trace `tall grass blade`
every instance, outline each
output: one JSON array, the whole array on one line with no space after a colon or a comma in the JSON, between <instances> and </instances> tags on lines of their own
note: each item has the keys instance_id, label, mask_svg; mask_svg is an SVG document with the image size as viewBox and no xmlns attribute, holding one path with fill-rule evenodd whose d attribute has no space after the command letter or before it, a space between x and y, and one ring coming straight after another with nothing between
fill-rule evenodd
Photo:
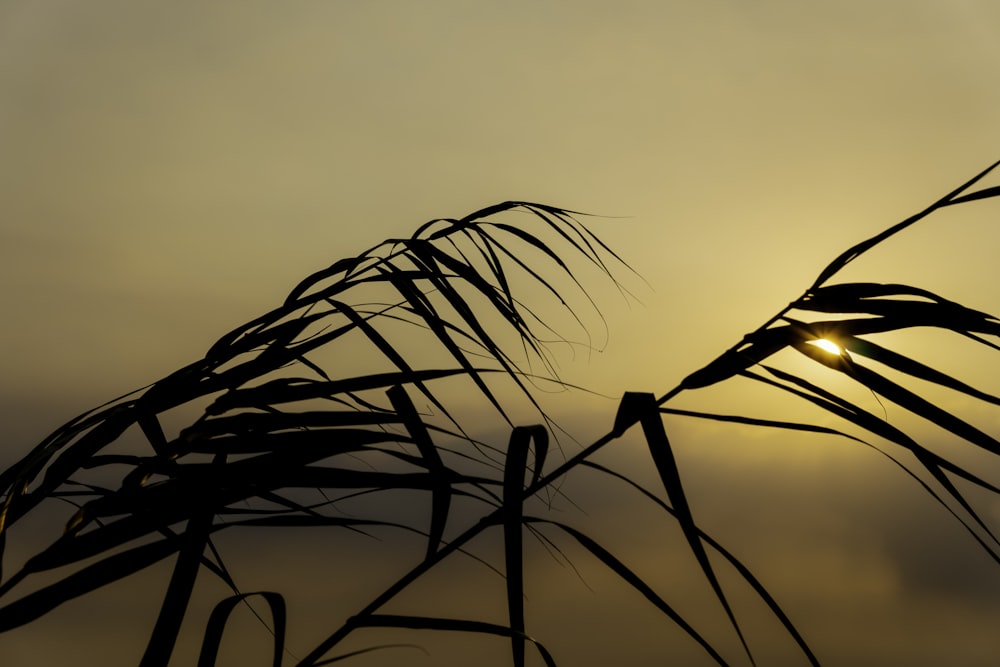
<instances>
[{"instance_id":1,"label":"tall grass blade","mask_svg":"<svg viewBox=\"0 0 1000 667\"><path fill-rule=\"evenodd\" d=\"M824 269L813 283L813 288L819 287L848 264L872 248L939 209L945 206L959 203L959 195L966 190L984 178L998 166L1000 166L1000 161L997 161L975 176L919 213L848 249L839 256ZM983 196L989 197L1000 194L1000 188L990 188L997 191Z\"/></svg>"}]
</instances>

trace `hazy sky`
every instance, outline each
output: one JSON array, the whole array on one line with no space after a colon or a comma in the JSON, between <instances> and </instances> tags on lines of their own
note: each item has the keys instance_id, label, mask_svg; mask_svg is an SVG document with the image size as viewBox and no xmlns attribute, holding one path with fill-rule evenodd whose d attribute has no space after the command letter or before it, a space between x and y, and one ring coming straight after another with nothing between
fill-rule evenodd
<instances>
[{"instance_id":1,"label":"hazy sky","mask_svg":"<svg viewBox=\"0 0 1000 667\"><path fill-rule=\"evenodd\" d=\"M316 1L181 2L0 0L0 465L7 465L69 417L197 359L219 335L276 305L302 276L391 236L406 235L429 218L460 215L503 199L533 200L606 216L589 224L649 282L622 276L641 304L607 290L594 291L609 321L604 353L564 360L566 378L613 397L628 389L662 393L794 298L843 249L918 210L1000 157L1000 5L985 0L576 2ZM828 665L987 665L1000 653L1000 571L901 475L854 447L816 440L800 443L678 421L671 429L691 470L693 503L717 536L753 562ZM679 637L654 629L639 600L601 596L597 567L586 576L596 594L565 573L538 578L552 618L567 665L687 661L691 650ZM981 213L921 227L850 275L921 284L988 311L1000 311L993 261L1000 237ZM121 627L87 638L96 617L67 610L40 629L0 638L0 661L6 665L63 664L37 658L43 650L88 665L131 665L144 631ZM677 542L623 530L621 541L681 599L705 595L674 562ZM577 500L599 521L632 514L626 503L577 483ZM101 603L114 623L155 609L157 596L136 601L138 585ZM431 655L386 653L357 664L445 664L449 652L443 643ZM611 423L615 402L567 419L597 437ZM775 628L762 628L773 665L794 663ZM459 665L486 652L502 660L504 644L484 642L456 658Z\"/></svg>"}]
</instances>

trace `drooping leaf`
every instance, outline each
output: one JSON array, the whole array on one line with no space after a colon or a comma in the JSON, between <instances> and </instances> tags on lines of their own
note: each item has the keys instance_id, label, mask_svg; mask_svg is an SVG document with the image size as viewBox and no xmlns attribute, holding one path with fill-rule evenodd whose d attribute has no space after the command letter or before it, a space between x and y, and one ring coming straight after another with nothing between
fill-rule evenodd
<instances>
[{"instance_id":1,"label":"drooping leaf","mask_svg":"<svg viewBox=\"0 0 1000 667\"><path fill-rule=\"evenodd\" d=\"M700 538L728 561L739 573L765 603L799 647L811 665L818 667L820 663L791 620L766 588L739 559L708 534L698 528ZM650 491L629 478L607 467L592 461L585 461L580 464L618 479L637 490L672 516L678 516L675 510ZM706 416L699 414L695 415L684 411L677 411L661 408L661 411L677 414L688 414L692 416Z\"/></svg>"},{"instance_id":2,"label":"drooping leaf","mask_svg":"<svg viewBox=\"0 0 1000 667\"><path fill-rule=\"evenodd\" d=\"M270 610L273 623L274 649L272 663L273 667L281 667L286 627L286 607L284 597L279 593L271 591L262 591L258 592L242 593L224 599L215 606L207 623L204 637L198 660L197 667L215 667L218 654L228 618L237 605L244 602L247 598L259 596L266 602Z\"/></svg>"},{"instance_id":3,"label":"drooping leaf","mask_svg":"<svg viewBox=\"0 0 1000 667\"><path fill-rule=\"evenodd\" d=\"M544 452L547 447L548 434L543 426L515 427L510 438L504 472L502 511L506 570L507 605L511 629L517 634L511 636L514 667L524 667L524 643L525 621L523 604L524 590L524 564L522 527L524 519L523 503L524 489L524 478L527 466L530 443L534 440L537 452ZM538 456L536 453L536 469L534 475L538 475Z\"/></svg>"},{"instance_id":4,"label":"drooping leaf","mask_svg":"<svg viewBox=\"0 0 1000 667\"><path fill-rule=\"evenodd\" d=\"M398 385L387 392L392 403L416 445L426 465L432 488L432 507L427 550L427 558L431 557L442 541L451 503L451 476L429 435L428 431L403 387Z\"/></svg>"},{"instance_id":5,"label":"drooping leaf","mask_svg":"<svg viewBox=\"0 0 1000 667\"><path fill-rule=\"evenodd\" d=\"M701 540L700 533L696 525L681 482L680 475L669 440L664 429L655 397L649 393L626 392L619 406L619 414L629 415L622 418L622 422L638 421L642 429L650 454L689 547L727 615L751 663L755 663L738 622L712 566Z\"/></svg>"},{"instance_id":6,"label":"drooping leaf","mask_svg":"<svg viewBox=\"0 0 1000 667\"><path fill-rule=\"evenodd\" d=\"M564 523L539 517L525 517L524 521L554 526L572 537L603 564L641 594L683 631L698 643L717 664L724 666L728 664L710 643L704 638L637 574L609 551L583 532Z\"/></svg>"}]
</instances>

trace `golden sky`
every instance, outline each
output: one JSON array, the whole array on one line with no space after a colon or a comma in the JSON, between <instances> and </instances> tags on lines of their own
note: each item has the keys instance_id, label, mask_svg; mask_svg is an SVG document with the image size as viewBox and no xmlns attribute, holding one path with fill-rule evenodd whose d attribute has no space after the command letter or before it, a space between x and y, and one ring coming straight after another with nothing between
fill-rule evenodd
<instances>
[{"instance_id":1,"label":"golden sky","mask_svg":"<svg viewBox=\"0 0 1000 667\"><path fill-rule=\"evenodd\" d=\"M0 465L7 465L67 418L198 359L218 336L278 304L299 278L391 236L406 236L428 218L460 215L505 199L537 201L606 216L587 221L647 282L620 274L637 301L600 287L593 292L609 323L594 333L604 352L562 358L566 378L613 397L632 389L662 394L794 298L839 251L912 214L1000 157L1000 5L984 0L802 2L656 1L190 2L7 0L0 2L0 360ZM903 476L846 445L744 437L743 431L678 422L673 429L691 473L692 502L719 539L749 555L828 665L987 665L1000 650L1000 571ZM849 275L918 284L991 312L1000 311L993 258L1000 238L983 209L917 228ZM595 605L621 609L605 626L581 610L600 598L601 573L591 568L593 595L566 571L539 577L539 588L564 580L537 611L566 647L566 665L700 660L680 638L654 629L640 602L611 594ZM116 655L99 633L93 617L69 610L44 626L0 639L0 663L13 665L60 664L37 656L75 656L79 665L132 665L134 653ZM623 528L619 538L636 558L682 599L705 594L684 577L669 544ZM484 651L502 661L504 645L485 642L449 662L448 644L435 644L434 655L379 653L356 664L464 664ZM571 484L584 508L611 527L631 510L581 483ZM597 409L566 417L583 434L602 435L614 416L615 401L588 401ZM125 591L107 598L108 617L126 623L140 605ZM775 664L798 664L774 627L761 628ZM574 654L576 637L609 637ZM442 600L461 594L444 584ZM48 641L57 630L74 641ZM540 572L553 565L538 553Z\"/></svg>"}]
</instances>

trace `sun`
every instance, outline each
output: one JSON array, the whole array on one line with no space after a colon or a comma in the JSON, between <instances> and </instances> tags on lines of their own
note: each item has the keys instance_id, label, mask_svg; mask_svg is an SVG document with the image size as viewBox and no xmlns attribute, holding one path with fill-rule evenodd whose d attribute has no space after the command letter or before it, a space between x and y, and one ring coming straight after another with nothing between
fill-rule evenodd
<instances>
[{"instance_id":1,"label":"sun","mask_svg":"<svg viewBox=\"0 0 1000 667\"><path fill-rule=\"evenodd\" d=\"M830 340L825 338L818 339L809 341L808 342L831 354L838 356L843 356L844 351L840 346Z\"/></svg>"}]
</instances>

